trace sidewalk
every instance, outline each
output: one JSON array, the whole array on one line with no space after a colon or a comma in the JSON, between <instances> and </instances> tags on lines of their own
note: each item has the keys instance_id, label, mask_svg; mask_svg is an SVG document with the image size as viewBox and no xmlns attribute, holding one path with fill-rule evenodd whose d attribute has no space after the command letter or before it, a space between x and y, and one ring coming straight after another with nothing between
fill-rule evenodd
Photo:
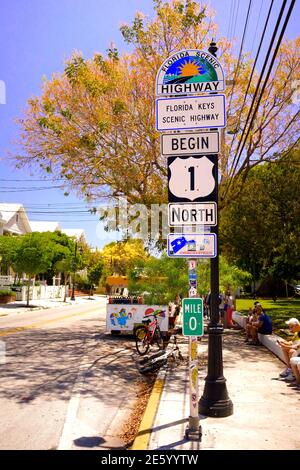
<instances>
[{"instance_id":1,"label":"sidewalk","mask_svg":"<svg viewBox=\"0 0 300 470\"><path fill-rule=\"evenodd\" d=\"M257 347L251 346L244 342L244 334L238 330L225 330L223 337L223 353L224 375L227 380L227 390L234 407L234 414L226 418L207 418L201 415L202 438L201 442L187 441L184 436L189 414L189 382L187 362L160 372L147 408L137 437L133 449L175 449L248 450L300 450L299 424L300 418L300 390L283 381L278 381L278 374L286 367L279 359L262 346ZM207 368L201 364L207 364L207 347L208 339L206 334L199 344L199 396L202 396ZM179 346L185 358L188 354L188 338L179 337Z\"/></svg>"},{"instance_id":2,"label":"sidewalk","mask_svg":"<svg viewBox=\"0 0 300 470\"><path fill-rule=\"evenodd\" d=\"M63 300L57 299L30 300L30 304L28 308L26 305L26 301L18 301L12 302L8 304L0 304L0 317L4 317L9 316L13 314L19 314L27 312L53 308L59 307L63 307L73 305L78 305L82 304L91 303L94 301L98 301L105 297L106 300L106 296L99 295L95 295L90 298L87 294L86 296L77 296L74 301L71 301L69 296L66 302L63 302Z\"/></svg>"}]
</instances>

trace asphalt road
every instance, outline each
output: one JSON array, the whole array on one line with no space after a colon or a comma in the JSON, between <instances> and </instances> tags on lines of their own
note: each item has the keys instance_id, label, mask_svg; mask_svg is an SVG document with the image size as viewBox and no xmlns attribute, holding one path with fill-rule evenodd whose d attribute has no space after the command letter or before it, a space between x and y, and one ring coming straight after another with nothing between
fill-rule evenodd
<instances>
[{"instance_id":1,"label":"asphalt road","mask_svg":"<svg viewBox=\"0 0 300 470\"><path fill-rule=\"evenodd\" d=\"M120 447L123 443L117 436L121 430L121 426L128 416L135 400L137 382L141 380L133 359L134 343L130 337L122 336L112 336L105 332L105 299L95 301L88 301L84 304L46 310L13 314L0 318L0 346L6 350L5 360L0 366L0 449L104 449Z\"/></svg>"}]
</instances>

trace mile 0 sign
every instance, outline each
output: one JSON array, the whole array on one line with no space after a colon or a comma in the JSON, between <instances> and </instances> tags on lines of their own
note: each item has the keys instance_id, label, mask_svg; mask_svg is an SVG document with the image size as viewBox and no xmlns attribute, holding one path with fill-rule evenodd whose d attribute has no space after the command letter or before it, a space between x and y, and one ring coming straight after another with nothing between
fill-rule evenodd
<instances>
[{"instance_id":1,"label":"mile 0 sign","mask_svg":"<svg viewBox=\"0 0 300 470\"><path fill-rule=\"evenodd\" d=\"M185 95L225 91L225 82L222 67L216 58L208 52L200 50L183 50L173 54L164 61L158 72L156 82L156 93L158 96L163 95Z\"/></svg>"}]
</instances>

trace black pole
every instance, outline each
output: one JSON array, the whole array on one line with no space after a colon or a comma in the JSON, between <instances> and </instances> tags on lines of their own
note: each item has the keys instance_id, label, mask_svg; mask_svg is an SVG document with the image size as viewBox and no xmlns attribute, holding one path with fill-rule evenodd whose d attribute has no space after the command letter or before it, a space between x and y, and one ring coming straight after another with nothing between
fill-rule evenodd
<instances>
[{"instance_id":1,"label":"black pole","mask_svg":"<svg viewBox=\"0 0 300 470\"><path fill-rule=\"evenodd\" d=\"M211 417L226 417L233 414L233 405L228 395L226 384L226 380L223 374L223 365L222 342L223 326L219 322L220 318L219 313L219 254L218 225L212 228L212 232L216 234L217 242L217 256L211 259L211 295L210 306L211 310L210 321L208 327L208 373L205 379L205 385L203 394L199 401L199 413ZM218 49L215 42L212 41L208 50L211 54L215 56ZM217 192L216 199L218 202L218 162L217 160L216 183ZM218 215L218 203L217 205L217 217Z\"/></svg>"},{"instance_id":2,"label":"black pole","mask_svg":"<svg viewBox=\"0 0 300 470\"><path fill-rule=\"evenodd\" d=\"M74 264L73 275L72 292L71 300L74 301L75 299L75 284L76 266L77 248L77 240L75 243Z\"/></svg>"}]
</instances>

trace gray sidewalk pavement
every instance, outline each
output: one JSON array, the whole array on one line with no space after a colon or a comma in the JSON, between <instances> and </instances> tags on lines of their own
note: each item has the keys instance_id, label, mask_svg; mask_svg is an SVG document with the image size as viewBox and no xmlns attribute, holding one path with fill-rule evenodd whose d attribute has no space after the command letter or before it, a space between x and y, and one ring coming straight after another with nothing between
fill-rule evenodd
<instances>
[{"instance_id":1,"label":"gray sidewalk pavement","mask_svg":"<svg viewBox=\"0 0 300 470\"><path fill-rule=\"evenodd\" d=\"M91 303L94 301L100 301L102 300L106 302L106 296L100 295L95 295L91 297L87 296L76 296L74 301L71 301L69 296L66 302L63 302L63 300L57 299L52 299L30 300L30 304L27 308L26 301L18 301L12 302L8 304L0 304L0 317L4 317L16 314L21 314L26 312L35 311L60 307L64 307L73 305L77 305Z\"/></svg>"},{"instance_id":2,"label":"gray sidewalk pavement","mask_svg":"<svg viewBox=\"0 0 300 470\"><path fill-rule=\"evenodd\" d=\"M224 375L227 380L227 390L234 407L234 414L226 418L213 418L201 416L202 438L201 442L187 441L184 436L189 414L189 386L187 361L175 367L168 367L165 373L164 386L150 434L148 449L171 449L252 450L300 450L299 424L300 420L300 390L284 381L278 380L278 374L286 367L283 363L263 346L251 346L244 342L245 337L242 331L234 330L225 330L223 337L223 353ZM207 346L208 340L206 335L199 343L198 349L199 357L199 397L203 394L204 382L207 371L206 366L200 365L207 362ZM179 346L185 358L188 354L188 338L179 337ZM160 378L165 372L161 371Z\"/></svg>"}]
</instances>

